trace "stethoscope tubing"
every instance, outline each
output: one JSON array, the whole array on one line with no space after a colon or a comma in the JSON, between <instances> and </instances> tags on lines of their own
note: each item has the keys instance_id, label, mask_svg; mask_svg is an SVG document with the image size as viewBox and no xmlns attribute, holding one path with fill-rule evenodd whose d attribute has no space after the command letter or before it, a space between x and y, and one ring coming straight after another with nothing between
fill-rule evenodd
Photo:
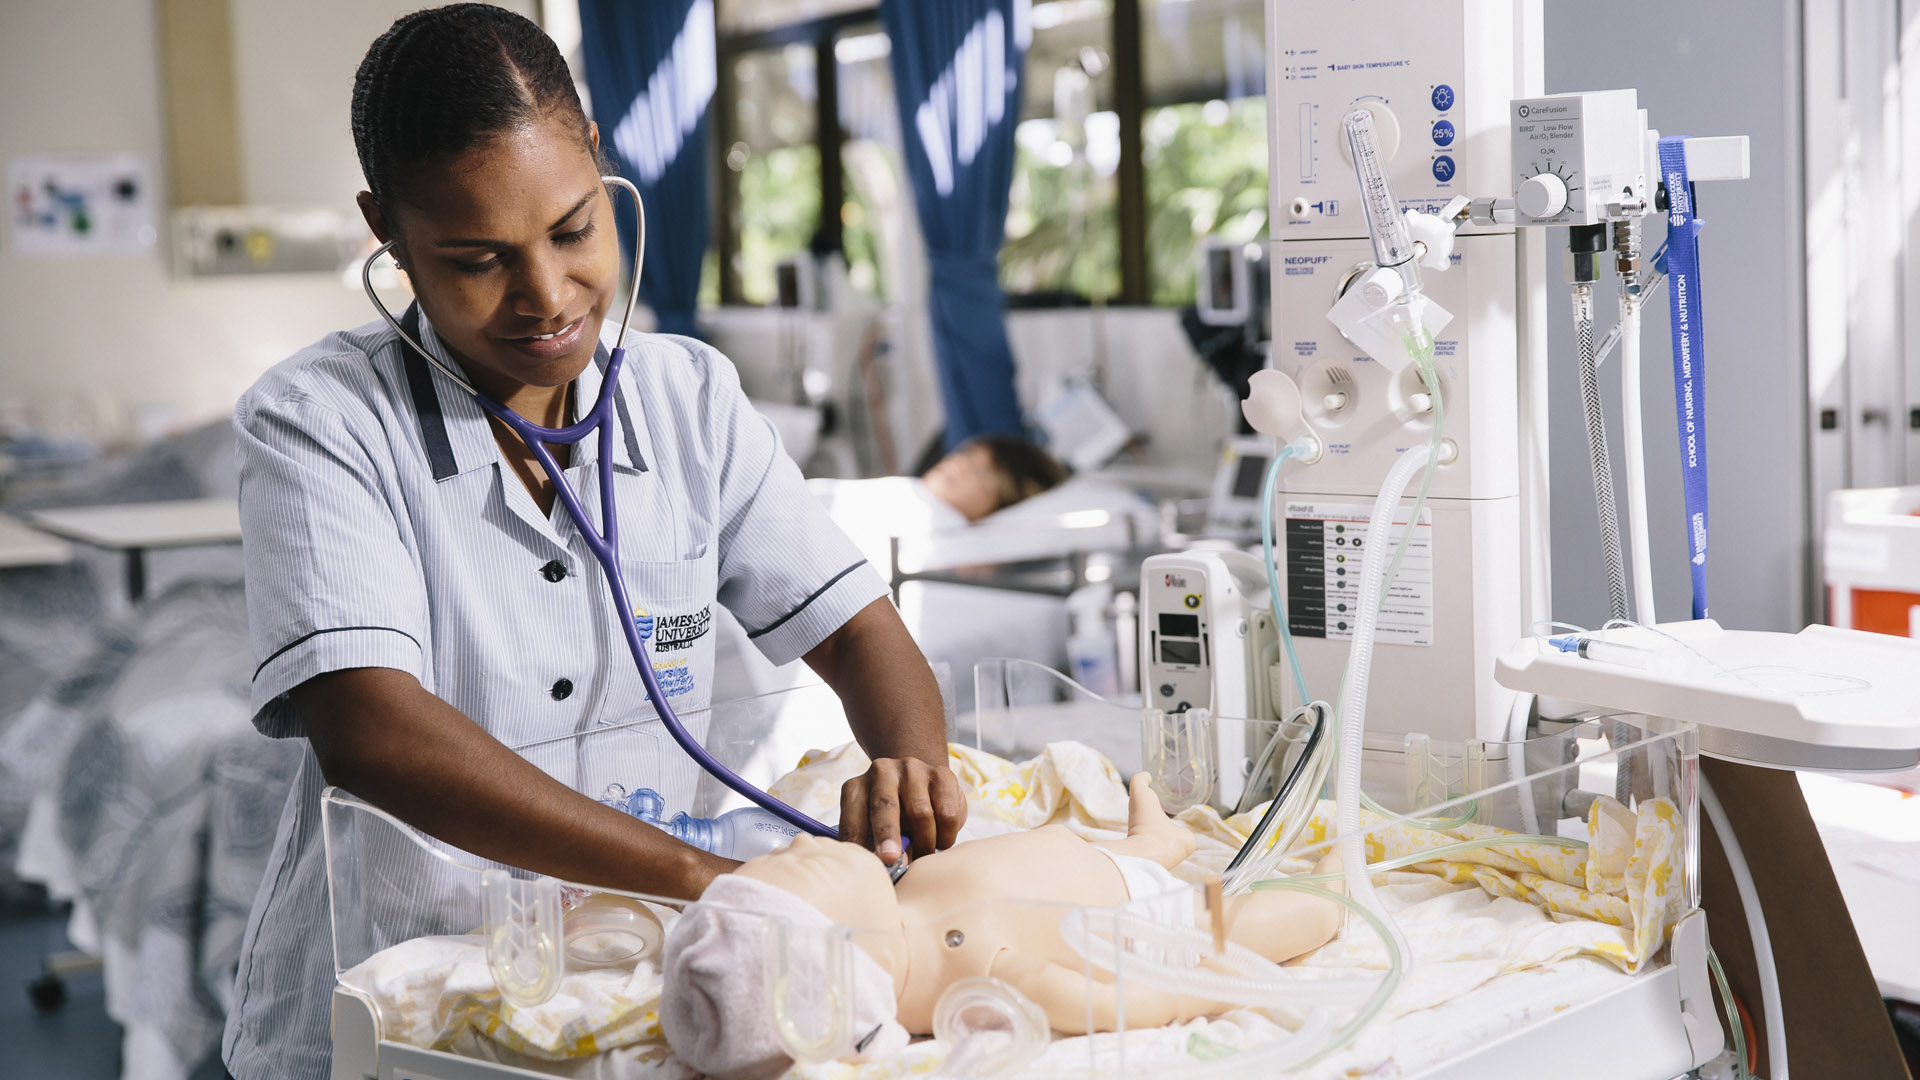
<instances>
[{"instance_id":1,"label":"stethoscope tubing","mask_svg":"<svg viewBox=\"0 0 1920 1080\"><path fill-rule=\"evenodd\" d=\"M653 707L670 736L694 762L732 790L800 830L831 839L837 832L748 782L714 757L690 732L670 704L659 683L640 633L619 561L618 519L614 512L613 477L613 403L625 357L624 343L639 285L645 249L645 211L637 188L623 177L605 176L603 182L624 188L636 203L637 238L631 287L620 331L594 405L581 420L562 428L550 428L534 424L483 393L460 373L435 358L400 325L373 290L371 264L393 246L390 240L368 257L362 268L362 285L379 314L408 346L473 396L478 406L516 433L546 471L564 508L604 572L626 643ZM585 507L549 451L548 444L575 445L597 430L598 480L604 532L593 528Z\"/></svg>"}]
</instances>

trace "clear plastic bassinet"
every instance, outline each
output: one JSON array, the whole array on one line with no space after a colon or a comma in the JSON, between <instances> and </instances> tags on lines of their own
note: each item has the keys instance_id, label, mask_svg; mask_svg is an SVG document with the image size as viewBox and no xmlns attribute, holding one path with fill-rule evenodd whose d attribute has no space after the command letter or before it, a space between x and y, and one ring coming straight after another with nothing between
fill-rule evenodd
<instances>
[{"instance_id":1,"label":"clear plastic bassinet","mask_svg":"<svg viewBox=\"0 0 1920 1080\"><path fill-rule=\"evenodd\" d=\"M383 991L365 972L383 951L435 935L477 935L503 1001L541 1001L569 970L635 962L674 916L675 900L576 886L486 862L433 840L343 791L328 789L323 808L336 979L334 1077L455 1080L547 1074L547 1067L476 1060L401 1040L404 1020L379 1006ZM1580 723L1524 744L1443 745L1422 738L1369 740L1363 783L1381 813L1366 822L1369 835L1442 826L1535 833L1572 832L1598 798L1616 796L1628 815L1657 799L1674 808L1681 849L1680 909L1696 907L1695 752L1691 727L1616 717ZM1046 667L1012 660L984 662L975 671L977 709L951 721L950 741L1012 761L1031 758L1064 739L1083 743L1105 755L1119 777L1148 771L1169 812L1212 805L1218 820L1271 793L1308 743L1307 725L1159 712L1103 700ZM936 1041L905 1052L938 1055L940 1075L1208 1076L1270 1076L1313 1061L1360 1016L1380 977L1325 981L1325 1008L1310 1016L1286 1005L1301 995L1292 968L1229 966L1202 977L1212 1000L1291 1015L1262 1043L1226 1047L1196 1034L1176 1061L1137 1052L1132 1032L1071 1040L1049 1032L1044 1014L996 979L968 980L949 989L935 1015ZM852 967L863 932L845 927L814 928L767 918L766 1007L786 1053L803 1066L847 1058L866 1035L852 1020ZM659 793L671 809L710 819L745 802L691 767L654 720L599 728L515 749L555 778L596 799L643 786ZM836 698L822 685L713 705L685 719L711 752L763 787L773 782L808 747L831 747L851 738ZM1056 917L1088 980L1113 984L1117 1027L1124 1029L1128 988L1158 989L1211 950L1203 925L1172 949L1142 950L1155 898L1138 897L1112 909L1085 910L1039 901L1012 901ZM1330 828L1304 832L1292 847L1309 862L1338 842ZM1641 978L1661 975L1673 950L1665 946L1642 967ZM1674 1058L1685 1046L1669 1031L1646 1036ZM1176 891L1197 905L1205 887L1193 883ZM1681 991L1665 987L1656 1000L1674 999L1676 1025Z\"/></svg>"}]
</instances>

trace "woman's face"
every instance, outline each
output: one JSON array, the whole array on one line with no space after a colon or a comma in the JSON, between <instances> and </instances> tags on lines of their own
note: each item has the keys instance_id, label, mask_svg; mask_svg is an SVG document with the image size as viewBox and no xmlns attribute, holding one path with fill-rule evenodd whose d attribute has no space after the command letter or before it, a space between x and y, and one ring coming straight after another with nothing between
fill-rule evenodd
<instances>
[{"instance_id":1,"label":"woman's face","mask_svg":"<svg viewBox=\"0 0 1920 1080\"><path fill-rule=\"evenodd\" d=\"M591 129L591 150L564 119L546 119L510 130L449 160L420 166L407 178L406 199L391 222L377 222L377 210L367 214L377 236L397 239L396 252L432 325L482 391L509 404L525 387L554 388L572 381L591 362L602 320L614 299L621 265L611 203L594 163L598 129Z\"/></svg>"}]
</instances>

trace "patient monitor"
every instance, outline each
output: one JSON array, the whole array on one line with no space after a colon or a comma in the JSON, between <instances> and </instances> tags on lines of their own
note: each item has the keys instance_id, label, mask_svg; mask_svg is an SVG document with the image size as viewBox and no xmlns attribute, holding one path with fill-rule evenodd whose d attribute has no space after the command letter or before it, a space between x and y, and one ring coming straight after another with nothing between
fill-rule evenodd
<instances>
[{"instance_id":1,"label":"patient monitor","mask_svg":"<svg viewBox=\"0 0 1920 1080\"><path fill-rule=\"evenodd\" d=\"M1141 596L1141 685L1145 704L1171 714L1205 708L1215 719L1211 741L1215 757L1215 803L1230 811L1239 802L1260 746L1251 745L1245 720L1275 720L1267 672L1278 656L1277 631L1268 602L1264 574L1257 557L1233 550L1199 550L1153 555L1143 564Z\"/></svg>"},{"instance_id":2,"label":"patient monitor","mask_svg":"<svg viewBox=\"0 0 1920 1080\"><path fill-rule=\"evenodd\" d=\"M1266 471L1275 453L1273 441L1261 435L1234 438L1222 450L1207 508L1206 523L1209 535L1238 538L1259 536L1262 489Z\"/></svg>"}]
</instances>

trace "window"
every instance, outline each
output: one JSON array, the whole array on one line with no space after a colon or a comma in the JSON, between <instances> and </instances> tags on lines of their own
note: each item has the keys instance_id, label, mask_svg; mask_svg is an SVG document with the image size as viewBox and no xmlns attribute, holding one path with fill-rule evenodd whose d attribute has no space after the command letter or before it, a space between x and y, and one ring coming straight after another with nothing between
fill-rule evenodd
<instances>
[{"instance_id":1,"label":"window","mask_svg":"<svg viewBox=\"0 0 1920 1080\"><path fill-rule=\"evenodd\" d=\"M1207 236L1256 243L1268 234L1263 2L1259 0L1034 0L999 277L1013 304L1110 302L1185 305L1195 298L1195 252ZM883 299L904 228L913 228L901 162L887 40L869 0L718 0L723 76L716 130L721 164L717 290L725 302L770 303L776 298L774 269L779 260L819 247L844 250L852 289Z\"/></svg>"},{"instance_id":2,"label":"window","mask_svg":"<svg viewBox=\"0 0 1920 1080\"><path fill-rule=\"evenodd\" d=\"M1264 91L1264 13L1258 0L1142 0L1141 61L1146 107L1142 116L1142 155L1145 172L1148 299L1153 304L1185 305L1195 296L1195 251L1200 241L1210 235L1247 243L1266 237L1268 224L1267 137Z\"/></svg>"},{"instance_id":3,"label":"window","mask_svg":"<svg viewBox=\"0 0 1920 1080\"><path fill-rule=\"evenodd\" d=\"M1111 46L1112 0L1056 0L1033 6L1034 35L1026 60L1005 242L1001 255L1001 284L1011 295L1073 295L1090 299L1114 298L1121 292L1117 171L1120 160L1120 121L1114 109Z\"/></svg>"},{"instance_id":4,"label":"window","mask_svg":"<svg viewBox=\"0 0 1920 1080\"><path fill-rule=\"evenodd\" d=\"M1265 29L1263 5L1257 0L1142 0L1142 54L1140 60L1148 102L1157 104L1218 99L1234 100L1265 95L1264 53Z\"/></svg>"},{"instance_id":5,"label":"window","mask_svg":"<svg viewBox=\"0 0 1920 1080\"><path fill-rule=\"evenodd\" d=\"M901 200L912 198L904 184L898 159L899 125L889 59L890 45L884 32L873 26L841 36L834 45L837 74L838 113L846 138L841 150L845 197L841 209L842 243L848 266L849 283L856 292L885 300L888 267L897 261L898 233L908 222L901 210Z\"/></svg>"},{"instance_id":6,"label":"window","mask_svg":"<svg viewBox=\"0 0 1920 1080\"><path fill-rule=\"evenodd\" d=\"M889 42L878 28L871 0L737 0L720 6L721 87L716 97L715 125L719 180L717 291L723 303L769 304L777 301L776 269L783 260L808 254L842 253L847 260L847 285L856 291L883 298L887 266L896 260L903 192L897 159L898 127L889 66Z\"/></svg>"},{"instance_id":7,"label":"window","mask_svg":"<svg viewBox=\"0 0 1920 1080\"><path fill-rule=\"evenodd\" d=\"M815 49L806 45L793 45L744 53L733 64L735 114L733 136L722 161L732 173L738 196L732 206L739 247L733 263L743 301L769 305L776 299L775 268L780 260L806 251L819 224L821 195L820 157L815 114Z\"/></svg>"},{"instance_id":8,"label":"window","mask_svg":"<svg viewBox=\"0 0 1920 1080\"><path fill-rule=\"evenodd\" d=\"M1266 237L1268 221L1266 114L1264 98L1252 98L1230 103L1217 98L1201 104L1177 104L1149 110L1143 116L1143 149L1147 198L1147 249L1151 303L1176 306L1193 303L1196 289L1196 248L1203 237L1216 236L1245 243Z\"/></svg>"}]
</instances>

